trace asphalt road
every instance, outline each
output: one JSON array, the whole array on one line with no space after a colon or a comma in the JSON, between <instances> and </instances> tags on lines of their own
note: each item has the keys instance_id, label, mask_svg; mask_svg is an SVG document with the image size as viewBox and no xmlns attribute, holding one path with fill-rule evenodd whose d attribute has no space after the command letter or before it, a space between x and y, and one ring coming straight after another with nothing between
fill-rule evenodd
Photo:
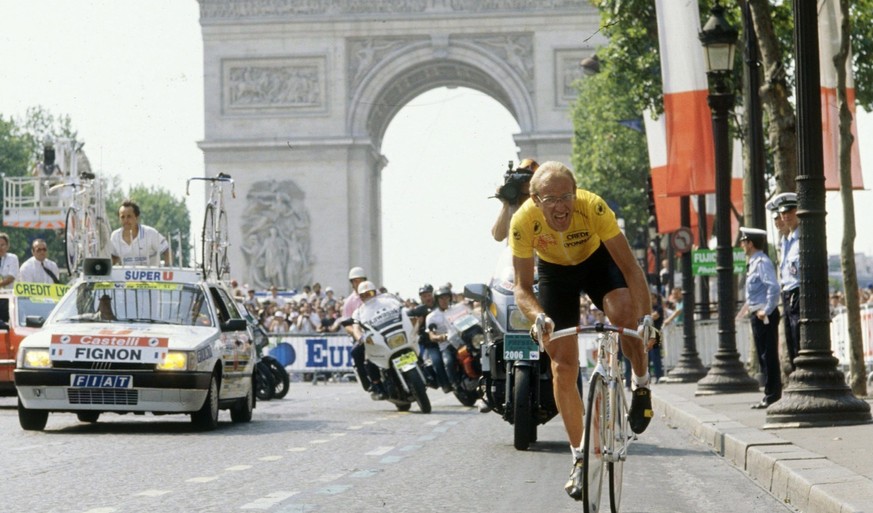
<instances>
[{"instance_id":1,"label":"asphalt road","mask_svg":"<svg viewBox=\"0 0 873 513\"><path fill-rule=\"evenodd\" d=\"M286 512L501 511L580 512L583 506L567 497L563 488L571 463L562 425L557 418L540 428L539 441L526 453L513 449L511 426L493 413L483 414L460 405L451 395L429 390L434 407L432 414L400 413L388 402L374 402L354 383L307 384L294 382L286 399L259 403L251 424L233 424L225 411L218 430L207 433L195 432L187 416L141 416L104 414L96 425L80 423L73 414L52 414L45 432L25 432L19 428L14 398L0 398L0 451L6 476L0 483L0 510L7 512L113 513L118 512L224 512L247 511ZM794 511L762 490L740 472L684 432L657 419L632 447L625 468L623 513L780 513Z\"/></svg>"}]
</instances>

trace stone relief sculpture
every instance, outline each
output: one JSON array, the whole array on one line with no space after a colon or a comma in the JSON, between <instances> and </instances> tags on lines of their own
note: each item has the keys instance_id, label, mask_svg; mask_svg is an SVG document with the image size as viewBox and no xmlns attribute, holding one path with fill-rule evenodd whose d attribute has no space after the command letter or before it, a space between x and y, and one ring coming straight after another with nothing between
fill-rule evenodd
<instances>
[{"instance_id":1,"label":"stone relief sculpture","mask_svg":"<svg viewBox=\"0 0 873 513\"><path fill-rule=\"evenodd\" d=\"M350 15L372 13L411 13L456 11L463 12L471 11L476 12L488 11L560 9L565 8L569 10L578 9L588 2L584 0L345 0L341 2L334 0L200 0L201 19L216 18L265 17L301 15Z\"/></svg>"},{"instance_id":2,"label":"stone relief sculpture","mask_svg":"<svg viewBox=\"0 0 873 513\"><path fill-rule=\"evenodd\" d=\"M322 82L321 71L317 65L260 66L256 65L230 65L226 72L227 108L238 108L276 107L291 106L317 106L322 103Z\"/></svg>"},{"instance_id":3,"label":"stone relief sculpture","mask_svg":"<svg viewBox=\"0 0 873 513\"><path fill-rule=\"evenodd\" d=\"M349 90L353 90L360 82L370 69L386 55L391 52L408 44L415 40L410 38L357 38L349 40L348 44L349 66L348 64L350 82L351 86Z\"/></svg>"},{"instance_id":4,"label":"stone relief sculpture","mask_svg":"<svg viewBox=\"0 0 873 513\"><path fill-rule=\"evenodd\" d=\"M521 34L484 35L459 37L454 39L482 48L490 53L495 54L516 72L523 81L527 90L532 93L534 88L533 35L525 33Z\"/></svg>"},{"instance_id":5,"label":"stone relief sculpture","mask_svg":"<svg viewBox=\"0 0 873 513\"><path fill-rule=\"evenodd\" d=\"M308 209L305 204L305 192L292 180L254 182L247 194L242 220L242 250L249 276L248 280L251 285L259 289L266 289L274 285L283 290L301 287L311 282L314 261L311 255L310 220Z\"/></svg>"},{"instance_id":6,"label":"stone relief sculpture","mask_svg":"<svg viewBox=\"0 0 873 513\"><path fill-rule=\"evenodd\" d=\"M584 73L579 64L580 59L576 51L571 54L572 55L560 57L560 67L557 71L561 75L560 80L556 78L556 83L561 84L560 93L556 99L559 104L567 104L576 98L578 94L578 90L574 85L576 81L584 78Z\"/></svg>"}]
</instances>

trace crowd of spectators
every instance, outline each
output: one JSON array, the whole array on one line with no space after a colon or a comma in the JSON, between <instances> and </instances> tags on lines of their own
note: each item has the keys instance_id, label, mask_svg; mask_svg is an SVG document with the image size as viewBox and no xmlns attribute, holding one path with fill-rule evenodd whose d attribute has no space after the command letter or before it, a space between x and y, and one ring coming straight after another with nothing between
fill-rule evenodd
<instances>
[{"instance_id":1,"label":"crowd of spectators","mask_svg":"<svg viewBox=\"0 0 873 513\"><path fill-rule=\"evenodd\" d=\"M246 308L260 323L268 333L303 333L307 334L336 332L340 330L339 320L344 298L336 296L333 288L328 286L323 289L320 283L305 286L298 292L279 291L274 285L265 296L246 285L240 286L236 280L232 280L231 285L234 296L240 299Z\"/></svg>"},{"instance_id":2,"label":"crowd of spectators","mask_svg":"<svg viewBox=\"0 0 873 513\"><path fill-rule=\"evenodd\" d=\"M242 301L247 310L257 319L265 330L270 333L296 334L333 333L342 331L340 324L341 314L346 296L337 296L332 286L323 287L317 282L311 285L306 285L299 291L279 291L274 285L267 293L259 292L245 284L240 286L237 280L233 279L231 285L233 295ZM453 302L466 302L472 307L479 305L464 298L462 293L455 292L453 296ZM403 300L408 309L419 305L417 297ZM386 287L381 287L379 292L386 292Z\"/></svg>"}]
</instances>

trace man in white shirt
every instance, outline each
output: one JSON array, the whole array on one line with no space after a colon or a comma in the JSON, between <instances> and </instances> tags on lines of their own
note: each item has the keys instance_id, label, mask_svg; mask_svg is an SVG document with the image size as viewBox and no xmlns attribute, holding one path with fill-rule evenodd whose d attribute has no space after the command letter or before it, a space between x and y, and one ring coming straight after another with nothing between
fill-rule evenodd
<instances>
[{"instance_id":1,"label":"man in white shirt","mask_svg":"<svg viewBox=\"0 0 873 513\"><path fill-rule=\"evenodd\" d=\"M11 288L14 281L18 278L19 270L19 264L18 257L14 254L8 252L10 244L9 241L9 236L5 233L0 232L0 288Z\"/></svg>"},{"instance_id":2,"label":"man in white shirt","mask_svg":"<svg viewBox=\"0 0 873 513\"><path fill-rule=\"evenodd\" d=\"M9 246L9 238L7 234L0 232L0 289L7 289L12 287L13 282L17 279L19 271L18 259L16 255L8 252ZM4 328L9 319L9 307L7 298L0 298L0 328Z\"/></svg>"},{"instance_id":3,"label":"man in white shirt","mask_svg":"<svg viewBox=\"0 0 873 513\"><path fill-rule=\"evenodd\" d=\"M169 245L165 237L152 227L139 223L140 210L139 206L131 200L125 200L119 209L119 216L122 226L111 234L111 255L113 264L151 266L161 265L161 259L164 265L172 265Z\"/></svg>"},{"instance_id":4,"label":"man in white shirt","mask_svg":"<svg viewBox=\"0 0 873 513\"><path fill-rule=\"evenodd\" d=\"M60 273L57 264L51 260L47 258L47 245L44 239L36 238L32 244L32 256L21 265L19 272L19 281L23 282L46 283L50 284L55 283L60 283L59 277Z\"/></svg>"}]
</instances>

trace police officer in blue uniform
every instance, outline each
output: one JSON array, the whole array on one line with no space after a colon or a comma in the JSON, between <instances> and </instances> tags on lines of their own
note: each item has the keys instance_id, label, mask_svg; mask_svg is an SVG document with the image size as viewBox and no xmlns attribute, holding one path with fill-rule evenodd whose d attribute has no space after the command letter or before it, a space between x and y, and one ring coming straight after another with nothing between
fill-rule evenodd
<instances>
[{"instance_id":1,"label":"police officer in blue uniform","mask_svg":"<svg viewBox=\"0 0 873 513\"><path fill-rule=\"evenodd\" d=\"M764 376L764 398L758 403L752 405L753 409L765 408L780 399L782 391L781 372L778 355L778 327L780 316L778 306L779 286L774 265L766 253L766 231L754 228L741 227L740 243L747 258L747 269L745 286L746 301L740 313L749 317L760 367Z\"/></svg>"},{"instance_id":2,"label":"police officer in blue uniform","mask_svg":"<svg viewBox=\"0 0 873 513\"><path fill-rule=\"evenodd\" d=\"M773 198L778 204L778 211L788 233L782 240L780 271L785 335L789 358L792 364L792 371L795 366L794 361L800 351L800 315L799 292L800 283L799 266L799 221L797 217L797 195L792 192L785 192Z\"/></svg>"}]
</instances>

